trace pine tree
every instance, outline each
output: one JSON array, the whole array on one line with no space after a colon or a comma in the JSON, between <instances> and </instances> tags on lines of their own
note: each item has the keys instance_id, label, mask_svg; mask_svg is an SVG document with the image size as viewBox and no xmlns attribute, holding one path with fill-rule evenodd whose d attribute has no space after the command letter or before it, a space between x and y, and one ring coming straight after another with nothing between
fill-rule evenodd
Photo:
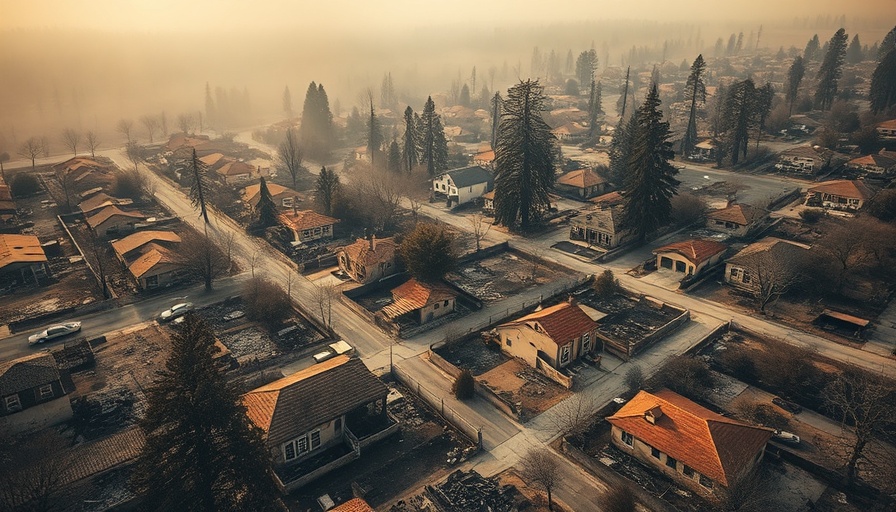
<instances>
[{"instance_id":1,"label":"pine tree","mask_svg":"<svg viewBox=\"0 0 896 512\"><path fill-rule=\"evenodd\" d=\"M756 118L757 130L756 147L758 151L762 132L765 128L765 123L771 109L775 94L771 83L767 82L764 86L756 90L756 95L754 111Z\"/></svg>"},{"instance_id":2,"label":"pine tree","mask_svg":"<svg viewBox=\"0 0 896 512\"><path fill-rule=\"evenodd\" d=\"M805 61L809 62L817 59L820 51L820 43L817 33L809 41L806 46L803 53L803 57Z\"/></svg>"},{"instance_id":3,"label":"pine tree","mask_svg":"<svg viewBox=\"0 0 896 512\"><path fill-rule=\"evenodd\" d=\"M748 146L749 133L755 123L756 101L756 90L751 78L731 85L724 102L722 127L724 132L722 146L716 150L724 154L730 155L732 165L736 165L742 155L746 158Z\"/></svg>"},{"instance_id":4,"label":"pine tree","mask_svg":"<svg viewBox=\"0 0 896 512\"><path fill-rule=\"evenodd\" d=\"M690 97L691 102L687 127L681 143L681 154L686 156L692 153L697 142L697 135L696 118L698 101L702 103L706 102L706 90L703 76L706 66L701 53L695 60L691 66L689 75L686 84L686 97Z\"/></svg>"},{"instance_id":5,"label":"pine tree","mask_svg":"<svg viewBox=\"0 0 896 512\"><path fill-rule=\"evenodd\" d=\"M189 165L190 169L190 189L189 194L192 206L200 209L200 214L206 224L208 224L209 220L205 202L205 193L210 185L205 165L199 160L194 147Z\"/></svg>"},{"instance_id":6,"label":"pine tree","mask_svg":"<svg viewBox=\"0 0 896 512\"><path fill-rule=\"evenodd\" d=\"M288 86L286 86L284 90L282 100L283 110L288 119L292 119L293 115L293 109L292 105L291 94Z\"/></svg>"},{"instance_id":7,"label":"pine tree","mask_svg":"<svg viewBox=\"0 0 896 512\"><path fill-rule=\"evenodd\" d=\"M592 72L589 97L589 140L592 144L596 143L599 132L598 121L598 116L601 111L601 97L600 82L596 82L594 75Z\"/></svg>"},{"instance_id":8,"label":"pine tree","mask_svg":"<svg viewBox=\"0 0 896 512\"><path fill-rule=\"evenodd\" d=\"M792 114L794 104L798 96L799 87L805 73L805 70L803 57L797 55L789 69L787 78L785 98L789 105L789 112Z\"/></svg>"},{"instance_id":9,"label":"pine tree","mask_svg":"<svg viewBox=\"0 0 896 512\"><path fill-rule=\"evenodd\" d=\"M316 183L316 200L322 209L324 214L328 215L332 215L337 197L338 197L340 186L339 176L333 170L329 170L325 167L322 167Z\"/></svg>"},{"instance_id":10,"label":"pine tree","mask_svg":"<svg viewBox=\"0 0 896 512\"><path fill-rule=\"evenodd\" d=\"M312 81L308 88L303 106L302 119L299 132L299 138L303 151L307 152L311 157L319 159L326 159L329 155L334 142L332 119L328 98L323 86Z\"/></svg>"},{"instance_id":11,"label":"pine tree","mask_svg":"<svg viewBox=\"0 0 896 512\"><path fill-rule=\"evenodd\" d=\"M620 99L621 103L621 109L619 109L620 115L620 122L625 117L626 107L628 103L628 92L630 81L630 66L627 68L625 80L623 88L623 93Z\"/></svg>"},{"instance_id":12,"label":"pine tree","mask_svg":"<svg viewBox=\"0 0 896 512\"><path fill-rule=\"evenodd\" d=\"M670 162L674 156L671 143L667 140L670 135L668 122L663 121L657 85L653 83L643 105L638 109L635 115L636 122L632 125L634 133L630 133L631 147L628 156L628 173L623 192L624 202L620 225L629 231L640 241L668 222L671 216L671 200L679 183L675 176L679 172Z\"/></svg>"},{"instance_id":13,"label":"pine tree","mask_svg":"<svg viewBox=\"0 0 896 512\"><path fill-rule=\"evenodd\" d=\"M497 222L510 227L518 226L526 231L550 206L549 193L554 184L554 138L549 127L542 117L545 99L543 89L537 81L527 80L510 88L504 101L496 148L495 201L495 217Z\"/></svg>"},{"instance_id":14,"label":"pine tree","mask_svg":"<svg viewBox=\"0 0 896 512\"><path fill-rule=\"evenodd\" d=\"M815 96L816 103L822 111L829 109L833 102L838 91L837 86L842 73L842 66L847 48L847 43L848 37L844 29L840 28L835 34L830 41L822 63L817 75L818 83Z\"/></svg>"},{"instance_id":15,"label":"pine tree","mask_svg":"<svg viewBox=\"0 0 896 512\"><path fill-rule=\"evenodd\" d=\"M492 126L490 143L493 151L497 143L497 136L502 112L501 106L503 101L499 92L496 92L491 101L491 115Z\"/></svg>"},{"instance_id":16,"label":"pine tree","mask_svg":"<svg viewBox=\"0 0 896 512\"><path fill-rule=\"evenodd\" d=\"M896 106L896 49L893 49L880 61L872 76L869 97L871 110L876 114L889 110L891 107Z\"/></svg>"},{"instance_id":17,"label":"pine tree","mask_svg":"<svg viewBox=\"0 0 896 512\"><path fill-rule=\"evenodd\" d=\"M189 312L184 322L172 336L171 353L155 384L148 390L146 415L141 424L146 434L146 441L135 467L132 483L135 491L143 498L143 510L176 510L197 512L234 511L244 510L277 511L277 495L267 451L264 447L260 430L249 420L236 389L226 381L213 358L217 350L214 333L202 318Z\"/></svg>"},{"instance_id":18,"label":"pine tree","mask_svg":"<svg viewBox=\"0 0 896 512\"><path fill-rule=\"evenodd\" d=\"M418 158L419 152L418 129L415 120L413 109L408 105L404 112L405 128L401 158L405 172L410 173L419 162Z\"/></svg>"},{"instance_id":19,"label":"pine tree","mask_svg":"<svg viewBox=\"0 0 896 512\"><path fill-rule=\"evenodd\" d=\"M628 172L628 157L630 153L632 140L631 135L635 133L635 126L637 122L636 116L632 115L628 119L620 118L613 135L609 150L610 168L610 179L612 183L619 187L625 183Z\"/></svg>"},{"instance_id":20,"label":"pine tree","mask_svg":"<svg viewBox=\"0 0 896 512\"><path fill-rule=\"evenodd\" d=\"M896 26L886 34L886 35L878 48L877 53L877 58L879 61L884 59L888 55L890 51L896 49Z\"/></svg>"},{"instance_id":21,"label":"pine tree","mask_svg":"<svg viewBox=\"0 0 896 512\"><path fill-rule=\"evenodd\" d=\"M579 56L576 62L576 78L579 84L582 86L589 84L594 72L598 65L596 51L592 49L587 51L583 51Z\"/></svg>"},{"instance_id":22,"label":"pine tree","mask_svg":"<svg viewBox=\"0 0 896 512\"><path fill-rule=\"evenodd\" d=\"M272 227L279 223L278 219L279 213L275 202L272 195L267 186L265 178L261 176L259 186L259 201L255 207L257 225L262 228Z\"/></svg>"},{"instance_id":23,"label":"pine tree","mask_svg":"<svg viewBox=\"0 0 896 512\"><path fill-rule=\"evenodd\" d=\"M374 107L372 96L370 98L370 111L367 126L367 151L370 156L370 161L373 168L376 168L379 163L379 153L381 152L384 141L379 121L376 117Z\"/></svg>"},{"instance_id":24,"label":"pine tree","mask_svg":"<svg viewBox=\"0 0 896 512\"><path fill-rule=\"evenodd\" d=\"M432 97L427 98L420 121L417 125L421 130L419 139L421 146L421 162L425 165L430 176L434 176L447 169L448 161L447 139L446 139L439 115L435 111L435 107Z\"/></svg>"},{"instance_id":25,"label":"pine tree","mask_svg":"<svg viewBox=\"0 0 896 512\"><path fill-rule=\"evenodd\" d=\"M858 34L855 34L847 50L846 55L846 62L853 64L860 63L863 59L863 51Z\"/></svg>"},{"instance_id":26,"label":"pine tree","mask_svg":"<svg viewBox=\"0 0 896 512\"><path fill-rule=\"evenodd\" d=\"M401 172L402 162L402 157L401 150L397 141L393 139L389 147L388 162L388 169L392 172L397 173Z\"/></svg>"}]
</instances>

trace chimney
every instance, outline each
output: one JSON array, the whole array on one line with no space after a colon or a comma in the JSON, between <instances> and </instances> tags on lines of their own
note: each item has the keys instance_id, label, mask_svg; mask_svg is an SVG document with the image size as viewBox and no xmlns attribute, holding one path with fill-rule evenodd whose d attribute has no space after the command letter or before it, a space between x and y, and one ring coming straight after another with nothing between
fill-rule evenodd
<instances>
[{"instance_id":1,"label":"chimney","mask_svg":"<svg viewBox=\"0 0 896 512\"><path fill-rule=\"evenodd\" d=\"M644 417L646 421L652 424L656 424L656 421L663 416L662 410L659 405L658 405L644 412Z\"/></svg>"},{"instance_id":2,"label":"chimney","mask_svg":"<svg viewBox=\"0 0 896 512\"><path fill-rule=\"evenodd\" d=\"M573 294L569 294L568 297L567 302L571 305L576 305L577 303L577 301Z\"/></svg>"},{"instance_id":3,"label":"chimney","mask_svg":"<svg viewBox=\"0 0 896 512\"><path fill-rule=\"evenodd\" d=\"M369 243L370 245L370 250L373 251L375 250L376 239L375 234L371 234Z\"/></svg>"}]
</instances>

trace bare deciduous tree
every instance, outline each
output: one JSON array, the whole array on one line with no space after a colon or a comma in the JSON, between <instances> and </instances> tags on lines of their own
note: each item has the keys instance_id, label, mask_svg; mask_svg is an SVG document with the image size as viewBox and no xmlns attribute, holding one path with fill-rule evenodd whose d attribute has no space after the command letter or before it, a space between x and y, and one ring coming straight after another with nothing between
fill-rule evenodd
<instances>
[{"instance_id":1,"label":"bare deciduous tree","mask_svg":"<svg viewBox=\"0 0 896 512\"><path fill-rule=\"evenodd\" d=\"M97 135L94 131L87 131L85 137L85 141L87 146L91 153L91 157L93 158L95 157L95 153L98 148L100 144L99 139Z\"/></svg>"},{"instance_id":2,"label":"bare deciduous tree","mask_svg":"<svg viewBox=\"0 0 896 512\"><path fill-rule=\"evenodd\" d=\"M546 448L531 449L520 461L520 467L523 478L542 487L546 491L548 502L548 509L553 510L552 492L559 482L561 477L560 472L559 463L556 457Z\"/></svg>"},{"instance_id":3,"label":"bare deciduous tree","mask_svg":"<svg viewBox=\"0 0 896 512\"><path fill-rule=\"evenodd\" d=\"M291 176L292 180L293 190L297 189L297 179L299 175L304 168L302 164L303 160L303 152L298 140L298 138L293 129L288 129L284 140L277 148L277 155L283 166Z\"/></svg>"},{"instance_id":4,"label":"bare deciduous tree","mask_svg":"<svg viewBox=\"0 0 896 512\"><path fill-rule=\"evenodd\" d=\"M211 290L213 280L227 272L230 266L226 256L217 246L211 237L206 235L186 239L182 241L178 248L179 262L186 270L203 279L206 290Z\"/></svg>"},{"instance_id":5,"label":"bare deciduous tree","mask_svg":"<svg viewBox=\"0 0 896 512\"><path fill-rule=\"evenodd\" d=\"M24 158L30 159L32 164L32 170L35 170L35 161L44 151L44 145L42 140L36 137L30 137L19 147L18 154Z\"/></svg>"},{"instance_id":6,"label":"bare deciduous tree","mask_svg":"<svg viewBox=\"0 0 896 512\"><path fill-rule=\"evenodd\" d=\"M592 423L593 417L598 408L598 403L594 398L582 393L577 393L572 397L564 401L550 411L549 422L551 431L558 434L575 437L581 437L588 429Z\"/></svg>"},{"instance_id":7,"label":"bare deciduous tree","mask_svg":"<svg viewBox=\"0 0 896 512\"><path fill-rule=\"evenodd\" d=\"M478 253L481 249L481 243L485 238L492 226L492 224L486 221L486 217L482 213L478 213L467 218L471 226L476 245L476 250Z\"/></svg>"},{"instance_id":8,"label":"bare deciduous tree","mask_svg":"<svg viewBox=\"0 0 896 512\"><path fill-rule=\"evenodd\" d=\"M742 263L751 280L750 284L758 302L760 312L765 312L767 306L777 300L794 285L799 282L802 276L799 270L802 265L801 259L795 254L789 254L789 257L781 257L782 254L769 250L754 253L748 256Z\"/></svg>"},{"instance_id":9,"label":"bare deciduous tree","mask_svg":"<svg viewBox=\"0 0 896 512\"><path fill-rule=\"evenodd\" d=\"M65 438L53 430L43 430L22 441L0 440L0 510L25 510L44 511L55 510L63 506L63 497L56 493L65 475L73 467L74 460L67 451L70 445Z\"/></svg>"},{"instance_id":10,"label":"bare deciduous tree","mask_svg":"<svg viewBox=\"0 0 896 512\"><path fill-rule=\"evenodd\" d=\"M192 132L195 126L195 119L193 115L189 113L184 113L177 116L177 123L179 128L183 133L188 134Z\"/></svg>"},{"instance_id":11,"label":"bare deciduous tree","mask_svg":"<svg viewBox=\"0 0 896 512\"><path fill-rule=\"evenodd\" d=\"M79 146L82 139L82 135L81 132L72 128L68 128L63 130L62 137L63 142L67 148L71 150L76 157L77 155L78 146Z\"/></svg>"},{"instance_id":12,"label":"bare deciduous tree","mask_svg":"<svg viewBox=\"0 0 896 512\"><path fill-rule=\"evenodd\" d=\"M625 382L631 392L639 391L644 385L644 377L642 368L638 365L633 365L626 371L625 378Z\"/></svg>"},{"instance_id":13,"label":"bare deciduous tree","mask_svg":"<svg viewBox=\"0 0 896 512\"><path fill-rule=\"evenodd\" d=\"M129 119L121 119L116 126L116 130L120 133L126 137L128 144L132 142L133 120Z\"/></svg>"},{"instance_id":14,"label":"bare deciduous tree","mask_svg":"<svg viewBox=\"0 0 896 512\"><path fill-rule=\"evenodd\" d=\"M332 329L332 304L338 293L336 289L333 285L321 285L319 286L315 286L314 299L319 308L321 321L330 329Z\"/></svg>"},{"instance_id":15,"label":"bare deciduous tree","mask_svg":"<svg viewBox=\"0 0 896 512\"><path fill-rule=\"evenodd\" d=\"M151 145L154 141L154 137L159 128L159 119L155 116L149 115L145 115L140 118L140 120L147 132L149 138L149 142Z\"/></svg>"}]
</instances>

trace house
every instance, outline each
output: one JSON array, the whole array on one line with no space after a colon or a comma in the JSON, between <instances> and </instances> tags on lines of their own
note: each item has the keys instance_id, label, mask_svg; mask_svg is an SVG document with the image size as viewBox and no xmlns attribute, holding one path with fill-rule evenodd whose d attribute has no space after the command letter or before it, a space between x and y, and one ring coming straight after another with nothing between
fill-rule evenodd
<instances>
[{"instance_id":1,"label":"house","mask_svg":"<svg viewBox=\"0 0 896 512\"><path fill-rule=\"evenodd\" d=\"M86 217L86 222L94 231L98 237L114 237L121 234L133 231L135 224L144 219L144 215L138 212L123 211L113 204L102 208L87 216Z\"/></svg>"},{"instance_id":2,"label":"house","mask_svg":"<svg viewBox=\"0 0 896 512\"><path fill-rule=\"evenodd\" d=\"M805 204L809 206L818 206L827 209L855 211L861 208L869 200L873 197L874 193L862 180L833 180L820 183L807 189L807 194Z\"/></svg>"},{"instance_id":3,"label":"house","mask_svg":"<svg viewBox=\"0 0 896 512\"><path fill-rule=\"evenodd\" d=\"M280 207L285 208L291 208L295 207L297 203L303 201L302 194L291 189L268 181L266 185L273 198L275 203ZM245 187L241 192L241 200L253 209L257 206L260 199L260 184L255 184Z\"/></svg>"},{"instance_id":4,"label":"house","mask_svg":"<svg viewBox=\"0 0 896 512\"><path fill-rule=\"evenodd\" d=\"M612 192L609 192L588 200L599 207L606 208L624 205L624 198L617 190Z\"/></svg>"},{"instance_id":5,"label":"house","mask_svg":"<svg viewBox=\"0 0 896 512\"><path fill-rule=\"evenodd\" d=\"M717 232L726 233L733 236L739 237L743 237L747 235L763 225L768 218L768 213L763 209L757 208L746 204L730 203L727 207L709 212L706 216L706 228Z\"/></svg>"},{"instance_id":6,"label":"house","mask_svg":"<svg viewBox=\"0 0 896 512\"><path fill-rule=\"evenodd\" d=\"M483 167L477 165L464 168L449 170L433 179L433 190L437 195L446 197L449 204L458 205L469 202L492 190L494 182L492 174Z\"/></svg>"},{"instance_id":7,"label":"house","mask_svg":"<svg viewBox=\"0 0 896 512\"><path fill-rule=\"evenodd\" d=\"M692 239L673 243L654 249L653 254L657 257L656 265L658 270L666 269L676 272L685 274L689 276L698 274L707 267L711 267L721 260L722 256L727 249L727 245L715 241L699 239Z\"/></svg>"},{"instance_id":8,"label":"house","mask_svg":"<svg viewBox=\"0 0 896 512\"><path fill-rule=\"evenodd\" d=\"M700 161L711 161L715 159L715 154L716 144L711 140L707 139L700 142L695 145L693 150L689 157L691 160Z\"/></svg>"},{"instance_id":9,"label":"house","mask_svg":"<svg viewBox=\"0 0 896 512\"><path fill-rule=\"evenodd\" d=\"M588 199L604 193L608 189L609 185L604 179L591 169L583 168L568 172L559 177L555 183L555 190L560 193L582 200Z\"/></svg>"},{"instance_id":10,"label":"house","mask_svg":"<svg viewBox=\"0 0 896 512\"><path fill-rule=\"evenodd\" d=\"M24 283L32 280L36 283L49 275L49 269L48 260L39 239L35 235L0 234L0 283Z\"/></svg>"},{"instance_id":11,"label":"house","mask_svg":"<svg viewBox=\"0 0 896 512\"><path fill-rule=\"evenodd\" d=\"M294 245L298 245L315 241L321 240L325 241L333 239L333 232L334 226L339 220L315 212L311 210L295 210L282 213L278 216L279 221L293 232L294 240Z\"/></svg>"},{"instance_id":12,"label":"house","mask_svg":"<svg viewBox=\"0 0 896 512\"><path fill-rule=\"evenodd\" d=\"M165 146L165 150L172 152L186 148L190 149L210 141L209 137L204 135L188 134L181 132L170 135L169 139Z\"/></svg>"},{"instance_id":13,"label":"house","mask_svg":"<svg viewBox=\"0 0 896 512\"><path fill-rule=\"evenodd\" d=\"M551 132L559 141L570 141L570 142L584 139L589 134L589 128L577 122L570 122L551 130Z\"/></svg>"},{"instance_id":14,"label":"house","mask_svg":"<svg viewBox=\"0 0 896 512\"><path fill-rule=\"evenodd\" d=\"M479 151L472 156L472 160L474 165L491 168L493 165L495 158L495 152L491 148L487 148Z\"/></svg>"},{"instance_id":15,"label":"house","mask_svg":"<svg viewBox=\"0 0 896 512\"><path fill-rule=\"evenodd\" d=\"M494 213L494 200L495 194L494 190L482 195L483 201L483 211L487 213Z\"/></svg>"},{"instance_id":16,"label":"house","mask_svg":"<svg viewBox=\"0 0 896 512\"><path fill-rule=\"evenodd\" d=\"M831 162L832 152L825 149L818 149L808 146L803 146L786 150L779 154L775 168L781 171L786 172L814 175L818 173Z\"/></svg>"},{"instance_id":17,"label":"house","mask_svg":"<svg viewBox=\"0 0 896 512\"><path fill-rule=\"evenodd\" d=\"M402 317L411 318L419 324L424 324L454 312L458 293L443 283L425 283L412 278L391 291L393 301L380 310L384 317L391 321L395 321Z\"/></svg>"},{"instance_id":18,"label":"house","mask_svg":"<svg viewBox=\"0 0 896 512\"><path fill-rule=\"evenodd\" d=\"M724 499L728 490L752 473L762 459L766 444L773 434L773 429L749 425L717 414L671 391L663 389L653 394L642 390L611 417L606 418L611 425L611 442L620 450L692 491L710 499Z\"/></svg>"},{"instance_id":19,"label":"house","mask_svg":"<svg viewBox=\"0 0 896 512\"><path fill-rule=\"evenodd\" d=\"M360 359L340 355L248 392L242 398L248 418L262 431L264 444L270 454L280 488L285 492L291 492L316 477L358 458L361 453L361 441L351 430L373 420L387 419L386 400L389 389L368 370ZM305 462L322 456L329 450L340 458L329 463L324 473Z\"/></svg>"},{"instance_id":20,"label":"house","mask_svg":"<svg viewBox=\"0 0 896 512\"><path fill-rule=\"evenodd\" d=\"M117 198L102 192L100 192L93 195L79 203L79 208L84 215L89 215L96 211L109 206L124 206L132 204L134 200L127 198Z\"/></svg>"},{"instance_id":21,"label":"house","mask_svg":"<svg viewBox=\"0 0 896 512\"><path fill-rule=\"evenodd\" d=\"M627 242L631 233L620 229L621 206L598 208L586 211L570 220L570 239L585 241L590 246L596 246L608 249L612 249Z\"/></svg>"},{"instance_id":22,"label":"house","mask_svg":"<svg viewBox=\"0 0 896 512\"><path fill-rule=\"evenodd\" d=\"M172 231L147 230L133 233L121 239L112 242L111 245L118 259L126 266L133 262L136 258L145 253L149 249L161 246L169 249L181 242L181 237Z\"/></svg>"},{"instance_id":23,"label":"house","mask_svg":"<svg viewBox=\"0 0 896 512\"><path fill-rule=\"evenodd\" d=\"M871 174L880 175L885 175L892 174L896 169L896 159L879 153L877 154L865 155L851 160L846 163L847 168Z\"/></svg>"},{"instance_id":24,"label":"house","mask_svg":"<svg viewBox=\"0 0 896 512\"><path fill-rule=\"evenodd\" d=\"M239 183L243 183L251 179L256 176L257 172L255 167L249 164L235 160L229 159L222 165L221 165L214 171L221 182L228 185L233 185Z\"/></svg>"},{"instance_id":25,"label":"house","mask_svg":"<svg viewBox=\"0 0 896 512\"><path fill-rule=\"evenodd\" d=\"M877 125L876 129L881 138L887 139L891 139L896 138L896 119L893 119L882 122Z\"/></svg>"},{"instance_id":26,"label":"house","mask_svg":"<svg viewBox=\"0 0 896 512\"><path fill-rule=\"evenodd\" d=\"M759 292L763 273L774 278L786 278L785 274L790 266L795 267L810 246L804 244L772 237L766 237L761 240L749 245L727 260L725 272L725 282L735 287L755 293Z\"/></svg>"},{"instance_id":27,"label":"house","mask_svg":"<svg viewBox=\"0 0 896 512\"><path fill-rule=\"evenodd\" d=\"M534 368L541 368L545 365L556 370L564 368L574 361L587 354L596 353L602 351L602 345L596 337L598 324L577 304L573 300L539 310L513 321L499 325L496 329L502 351L512 356L521 358Z\"/></svg>"},{"instance_id":28,"label":"house","mask_svg":"<svg viewBox=\"0 0 896 512\"><path fill-rule=\"evenodd\" d=\"M212 153L205 156L199 158L199 161L205 166L207 170L211 171L215 171L221 165L229 161L222 153Z\"/></svg>"},{"instance_id":29,"label":"house","mask_svg":"<svg viewBox=\"0 0 896 512\"><path fill-rule=\"evenodd\" d=\"M13 200L10 187L4 182L2 176L0 176L0 222L9 222L16 216L17 212L14 200Z\"/></svg>"},{"instance_id":30,"label":"house","mask_svg":"<svg viewBox=\"0 0 896 512\"><path fill-rule=\"evenodd\" d=\"M153 289L171 285L180 280L187 272L182 263L182 259L173 251L161 245L154 243L148 243L142 254L128 265L128 271L140 290Z\"/></svg>"},{"instance_id":31,"label":"house","mask_svg":"<svg viewBox=\"0 0 896 512\"><path fill-rule=\"evenodd\" d=\"M393 238L378 239L372 234L369 239L358 239L353 244L343 247L337 251L337 257L339 268L357 282L364 284L375 282L397 273L400 267L398 257L398 245Z\"/></svg>"},{"instance_id":32,"label":"house","mask_svg":"<svg viewBox=\"0 0 896 512\"><path fill-rule=\"evenodd\" d=\"M330 509L329 512L375 512L373 508L365 501L361 498L353 498L340 505Z\"/></svg>"},{"instance_id":33,"label":"house","mask_svg":"<svg viewBox=\"0 0 896 512\"><path fill-rule=\"evenodd\" d=\"M55 176L64 177L71 188L70 191L81 191L92 188L106 188L115 181L115 165L104 163L89 157L74 157L70 159L52 166Z\"/></svg>"},{"instance_id":34,"label":"house","mask_svg":"<svg viewBox=\"0 0 896 512\"><path fill-rule=\"evenodd\" d=\"M34 430L70 419L73 414L68 394L75 389L67 372L60 371L53 356L47 352L40 352L9 361L0 362L0 430L7 432L22 432Z\"/></svg>"}]
</instances>

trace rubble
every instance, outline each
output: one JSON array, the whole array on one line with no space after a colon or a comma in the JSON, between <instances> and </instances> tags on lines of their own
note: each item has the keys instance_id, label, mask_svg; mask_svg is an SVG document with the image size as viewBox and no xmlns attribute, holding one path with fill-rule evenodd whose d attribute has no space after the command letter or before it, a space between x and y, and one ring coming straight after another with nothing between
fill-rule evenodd
<instances>
[{"instance_id":1,"label":"rubble","mask_svg":"<svg viewBox=\"0 0 896 512\"><path fill-rule=\"evenodd\" d=\"M519 492L514 486L501 486L496 477L490 478L483 477L473 470L466 472L458 470L453 473L442 483L435 486L426 486L425 495L435 506L436 510L448 512L456 510L473 511L512 512L520 509L519 504L522 500Z\"/></svg>"}]
</instances>

